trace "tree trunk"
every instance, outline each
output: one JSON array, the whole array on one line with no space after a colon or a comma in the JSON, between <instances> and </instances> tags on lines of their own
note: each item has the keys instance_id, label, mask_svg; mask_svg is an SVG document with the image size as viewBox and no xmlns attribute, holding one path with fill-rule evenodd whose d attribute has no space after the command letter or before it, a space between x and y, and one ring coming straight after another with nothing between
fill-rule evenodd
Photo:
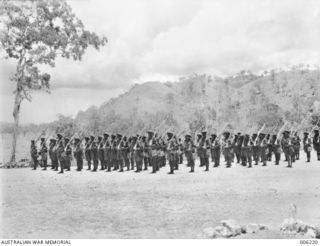
<instances>
[{"instance_id":1,"label":"tree trunk","mask_svg":"<svg viewBox=\"0 0 320 246\"><path fill-rule=\"evenodd\" d=\"M20 107L21 101L20 96L20 92L18 89L15 93L14 108L13 112L14 122L14 127L12 143L12 150L11 155L10 166L14 164L16 161L16 150L17 140L19 132L19 121Z\"/></svg>"}]
</instances>

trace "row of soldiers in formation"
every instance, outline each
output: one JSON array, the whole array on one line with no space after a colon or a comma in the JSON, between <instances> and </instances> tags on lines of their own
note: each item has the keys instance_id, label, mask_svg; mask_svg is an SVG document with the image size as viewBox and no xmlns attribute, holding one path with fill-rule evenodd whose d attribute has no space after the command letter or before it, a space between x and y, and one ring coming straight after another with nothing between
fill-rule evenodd
<instances>
[{"instance_id":1,"label":"row of soldiers in formation","mask_svg":"<svg viewBox=\"0 0 320 246\"><path fill-rule=\"evenodd\" d=\"M200 167L204 167L205 171L209 171L210 156L215 168L220 166L220 157L224 156L226 167L230 168L233 162L239 163L244 166L251 168L261 162L263 167L267 165L267 161L271 161L273 155L275 160L275 165L278 165L283 152L287 163L287 167L292 167L292 163L300 159L301 139L296 132L284 131L281 136L261 133L247 134L232 134L226 131L219 135L215 134L208 136L206 132L198 133L194 140L190 134L185 135L183 140L171 132L166 133L167 137L161 137L149 130L146 135L139 135L128 137L120 134L112 135L106 133L99 137L92 136L84 138L84 142L79 138L74 138L70 139L57 133L57 138L50 138L49 149L47 147L45 138L41 138L41 142L39 151L37 151L36 141L31 140L31 156L33 164L33 168L36 169L40 162L45 171L48 165L48 155L51 161L51 168L57 171L60 166L60 174L66 170L70 172L71 162L74 157L78 171L82 171L85 159L89 170L96 171L100 163L101 170L113 171L118 170L122 173L126 167L127 170L135 170L137 173L152 167L152 173L155 173L169 163L170 169L169 174L173 174L175 170L179 170L179 166L183 161L184 156L187 161L187 166L190 167L190 172L194 172L195 168L195 160L198 156L200 160ZM310 162L312 147L314 148L317 154L317 159L320 160L320 138L318 130L314 130L312 138L310 133L303 133L302 146L306 156L307 162Z\"/></svg>"}]
</instances>

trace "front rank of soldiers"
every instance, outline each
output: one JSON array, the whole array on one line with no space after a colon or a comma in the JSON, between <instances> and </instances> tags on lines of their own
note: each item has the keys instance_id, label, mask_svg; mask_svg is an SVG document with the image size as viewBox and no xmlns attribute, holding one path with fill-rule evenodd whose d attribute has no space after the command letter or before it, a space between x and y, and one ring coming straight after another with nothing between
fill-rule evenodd
<instances>
[{"instance_id":1,"label":"front rank of soldiers","mask_svg":"<svg viewBox=\"0 0 320 246\"><path fill-rule=\"evenodd\" d=\"M168 164L168 173L173 174L179 170L179 165L183 164L183 157L185 157L187 166L192 174L196 169L195 161L199 157L200 167L203 171L210 171L210 161L213 168L221 167L221 157L225 161L225 167L230 168L235 164L250 168L260 165L267 166L271 161L276 165L280 164L282 153L288 168L292 168L295 161L300 159L300 149L304 150L306 162L310 162L312 149L314 149L318 160L320 161L320 137L318 129L310 133L303 132L302 143L297 132L284 131L280 134L252 133L254 134L241 133L233 134L227 131L220 134L211 134L209 138L206 131L201 132L193 139L191 133L184 136L178 136L171 132L160 134L150 131L142 135L124 136L120 134L111 134L105 133L101 136L86 136L82 138L73 136L69 138L59 134L54 138L49 139L48 147L45 138L41 138L39 149L36 141L32 140L30 150L33 170L40 165L45 171L50 163L51 169L60 173L71 170L71 163L74 162L79 172L86 167L94 173L99 170L109 172L116 171L121 172L133 170L137 173L148 170L152 173L156 173Z\"/></svg>"}]
</instances>

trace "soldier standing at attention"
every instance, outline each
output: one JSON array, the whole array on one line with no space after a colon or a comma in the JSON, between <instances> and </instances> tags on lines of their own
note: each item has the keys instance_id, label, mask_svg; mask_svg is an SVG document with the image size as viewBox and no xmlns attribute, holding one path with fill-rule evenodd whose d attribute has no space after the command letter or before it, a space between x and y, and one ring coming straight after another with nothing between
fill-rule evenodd
<instances>
[{"instance_id":1,"label":"soldier standing at attention","mask_svg":"<svg viewBox=\"0 0 320 246\"><path fill-rule=\"evenodd\" d=\"M315 150L317 154L317 160L320 161L320 141L319 130L314 130L313 145Z\"/></svg>"},{"instance_id":2,"label":"soldier standing at attention","mask_svg":"<svg viewBox=\"0 0 320 246\"><path fill-rule=\"evenodd\" d=\"M215 137L212 144L213 145L214 159L214 167L219 167L220 165L221 148L219 137L214 134Z\"/></svg>"},{"instance_id":3,"label":"soldier standing at attention","mask_svg":"<svg viewBox=\"0 0 320 246\"><path fill-rule=\"evenodd\" d=\"M111 162L110 155L111 147L110 143L108 139L109 135L108 133L104 133L103 136L103 146L104 160L105 170L106 168L108 173L109 172L111 171Z\"/></svg>"},{"instance_id":4,"label":"soldier standing at attention","mask_svg":"<svg viewBox=\"0 0 320 246\"><path fill-rule=\"evenodd\" d=\"M64 165L64 159L63 155L65 146L64 145L64 140L62 135L61 134L57 134L58 141L57 144L57 156L60 168L60 172L58 173L63 173Z\"/></svg>"},{"instance_id":5,"label":"soldier standing at attention","mask_svg":"<svg viewBox=\"0 0 320 246\"><path fill-rule=\"evenodd\" d=\"M98 144L97 142L98 159L100 162L101 167L100 170L104 170L105 168L104 154L104 150L103 145L104 145L103 141L103 137L102 136L98 136Z\"/></svg>"},{"instance_id":6,"label":"soldier standing at attention","mask_svg":"<svg viewBox=\"0 0 320 246\"><path fill-rule=\"evenodd\" d=\"M277 135L273 135L272 146L273 144L273 151L275 155L275 165L279 165L280 160L281 156L281 143L280 139L277 138Z\"/></svg>"},{"instance_id":7,"label":"soldier standing at attention","mask_svg":"<svg viewBox=\"0 0 320 246\"><path fill-rule=\"evenodd\" d=\"M291 141L293 146L293 150L294 154L293 152L292 162L295 162L296 159L299 154L300 148L300 142L298 140L296 135L295 135L291 137Z\"/></svg>"},{"instance_id":8,"label":"soldier standing at attention","mask_svg":"<svg viewBox=\"0 0 320 246\"><path fill-rule=\"evenodd\" d=\"M97 143L98 144L95 140L95 137L93 136L89 137L91 138L91 143L90 148L91 158L93 162L93 170L91 171L96 172L98 168L98 162L99 164L98 157L98 147Z\"/></svg>"},{"instance_id":9,"label":"soldier standing at attention","mask_svg":"<svg viewBox=\"0 0 320 246\"><path fill-rule=\"evenodd\" d=\"M123 143L122 136L121 134L117 134L117 145L116 154L117 164L118 168L120 168L119 172L123 172L123 163L124 165L123 152L124 145Z\"/></svg>"},{"instance_id":10,"label":"soldier standing at attention","mask_svg":"<svg viewBox=\"0 0 320 246\"><path fill-rule=\"evenodd\" d=\"M64 168L68 171L70 171L71 165L72 156L72 152L71 143L69 138L65 138L65 143L64 156L65 162L64 160L65 165ZM63 173L63 168L62 171Z\"/></svg>"},{"instance_id":11,"label":"soldier standing at attention","mask_svg":"<svg viewBox=\"0 0 320 246\"><path fill-rule=\"evenodd\" d=\"M141 142L138 138L139 136L137 137L133 137L134 148L133 146L134 155L136 166L136 171L134 172L140 172L142 171L143 159L144 158L143 151L143 146Z\"/></svg>"},{"instance_id":12,"label":"soldier standing at attention","mask_svg":"<svg viewBox=\"0 0 320 246\"><path fill-rule=\"evenodd\" d=\"M123 137L123 142L122 157L125 165L127 169L127 171L130 171L130 167L129 150L129 145L128 140L126 136Z\"/></svg>"},{"instance_id":13,"label":"soldier standing at attention","mask_svg":"<svg viewBox=\"0 0 320 246\"><path fill-rule=\"evenodd\" d=\"M209 153L208 153L210 150L210 144L206 137L206 131L202 132L202 136L201 140L199 144L200 148L200 160L202 160L202 164L206 167L205 171L209 171Z\"/></svg>"},{"instance_id":14,"label":"soldier standing at attention","mask_svg":"<svg viewBox=\"0 0 320 246\"><path fill-rule=\"evenodd\" d=\"M146 137L144 136L142 136L142 143L141 143L143 150L143 158L144 166L144 170L148 170L149 163L148 154L148 145L146 139Z\"/></svg>"},{"instance_id":15,"label":"soldier standing at attention","mask_svg":"<svg viewBox=\"0 0 320 246\"><path fill-rule=\"evenodd\" d=\"M174 174L175 164L175 153L174 148L175 146L173 137L173 133L169 132L167 133L168 141L167 150L169 162L170 170L171 171L167 174Z\"/></svg>"},{"instance_id":16,"label":"soldier standing at attention","mask_svg":"<svg viewBox=\"0 0 320 246\"><path fill-rule=\"evenodd\" d=\"M304 151L306 154L307 158L307 162L310 162L311 156L311 152L312 148L311 143L311 139L309 137L309 133L307 132L304 133L303 143Z\"/></svg>"},{"instance_id":17,"label":"soldier standing at attention","mask_svg":"<svg viewBox=\"0 0 320 246\"><path fill-rule=\"evenodd\" d=\"M80 171L81 171L83 167L83 150L81 146L81 143L79 138L74 138L75 142L74 157L76 161L77 169L75 170Z\"/></svg>"},{"instance_id":18,"label":"soldier standing at attention","mask_svg":"<svg viewBox=\"0 0 320 246\"><path fill-rule=\"evenodd\" d=\"M134 140L135 142L137 138L133 137L131 137L128 139L129 147L129 159L131 167L131 170L134 170L135 165L134 158L134 152L133 147L134 149L134 143L135 145Z\"/></svg>"},{"instance_id":19,"label":"soldier standing at attention","mask_svg":"<svg viewBox=\"0 0 320 246\"><path fill-rule=\"evenodd\" d=\"M84 149L85 157L87 162L88 168L87 170L91 170L91 160L90 147L90 143L91 145L90 139L89 137L85 137L85 145Z\"/></svg>"},{"instance_id":20,"label":"soldier standing at attention","mask_svg":"<svg viewBox=\"0 0 320 246\"><path fill-rule=\"evenodd\" d=\"M223 149L223 153L225 157L226 163L226 167L229 168L231 167L232 155L232 143L230 139L229 140L230 134L229 132L225 132L224 134Z\"/></svg>"},{"instance_id":21,"label":"soldier standing at attention","mask_svg":"<svg viewBox=\"0 0 320 246\"><path fill-rule=\"evenodd\" d=\"M111 147L110 154L111 166L113 166L113 170L117 170L119 169L117 159L117 140L115 135L111 135Z\"/></svg>"},{"instance_id":22,"label":"soldier standing at attention","mask_svg":"<svg viewBox=\"0 0 320 246\"><path fill-rule=\"evenodd\" d=\"M49 156L51 160L51 165L52 167L50 168L56 171L58 170L58 160L56 151L57 147L56 143L56 139L52 139L54 138L50 139L49 150Z\"/></svg>"},{"instance_id":23,"label":"soldier standing at attention","mask_svg":"<svg viewBox=\"0 0 320 246\"><path fill-rule=\"evenodd\" d=\"M43 170L46 170L47 169L47 165L48 151L45 140L45 138L41 138L41 142L40 146L41 146L39 155L41 156L41 160L43 168Z\"/></svg>"},{"instance_id":24,"label":"soldier standing at attention","mask_svg":"<svg viewBox=\"0 0 320 246\"><path fill-rule=\"evenodd\" d=\"M197 134L196 146L197 156L199 157L200 161L200 167L204 166L202 158L201 159L202 153L201 154L202 150L202 149L200 145L200 144L202 137L203 136L199 133L200 134Z\"/></svg>"},{"instance_id":25,"label":"soldier standing at attention","mask_svg":"<svg viewBox=\"0 0 320 246\"><path fill-rule=\"evenodd\" d=\"M187 134L186 136L185 134L185 139L184 146L185 154L187 161L188 165L191 169L190 172L194 172L195 163L194 160L194 155L195 151L194 147L195 147L193 142L191 138L191 135Z\"/></svg>"},{"instance_id":26,"label":"soldier standing at attention","mask_svg":"<svg viewBox=\"0 0 320 246\"><path fill-rule=\"evenodd\" d=\"M243 157L241 153L242 153L241 148L242 150L243 135L242 137L240 132L236 135L235 136L234 140L235 146L235 152L237 163L238 164L242 163L242 165L244 164Z\"/></svg>"},{"instance_id":27,"label":"soldier standing at attention","mask_svg":"<svg viewBox=\"0 0 320 246\"><path fill-rule=\"evenodd\" d=\"M253 149L253 158L255 162L255 165L258 165L259 159L260 158L259 155L259 148L260 150L259 146L260 144L258 138L258 136L255 132L252 136L253 144L252 151Z\"/></svg>"},{"instance_id":28,"label":"soldier standing at attention","mask_svg":"<svg viewBox=\"0 0 320 246\"><path fill-rule=\"evenodd\" d=\"M37 147L36 148L35 141L33 140L31 140L31 144L30 149L31 158L33 165L33 170L36 170L38 165L38 158L37 160L38 156Z\"/></svg>"},{"instance_id":29,"label":"soldier standing at attention","mask_svg":"<svg viewBox=\"0 0 320 246\"><path fill-rule=\"evenodd\" d=\"M268 151L268 146L266 136L265 134L260 134L261 137L260 148L261 162L264 164L261 166L265 166L267 165Z\"/></svg>"}]
</instances>

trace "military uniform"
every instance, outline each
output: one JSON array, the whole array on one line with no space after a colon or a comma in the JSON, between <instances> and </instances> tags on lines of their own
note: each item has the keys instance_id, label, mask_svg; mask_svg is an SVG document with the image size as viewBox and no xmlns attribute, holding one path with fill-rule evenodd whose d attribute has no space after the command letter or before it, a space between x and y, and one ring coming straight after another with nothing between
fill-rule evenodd
<instances>
[{"instance_id":1,"label":"military uniform","mask_svg":"<svg viewBox=\"0 0 320 246\"><path fill-rule=\"evenodd\" d=\"M77 167L77 171L81 171L83 168L83 150L81 146L81 143L79 138L75 138L75 143L74 156L76 163Z\"/></svg>"},{"instance_id":2,"label":"military uniform","mask_svg":"<svg viewBox=\"0 0 320 246\"><path fill-rule=\"evenodd\" d=\"M200 150L200 162L202 162L202 166L203 164L206 168L205 171L209 171L209 157L210 145L209 141L206 137L206 132L202 132L202 136L201 140L199 144Z\"/></svg>"},{"instance_id":3,"label":"military uniform","mask_svg":"<svg viewBox=\"0 0 320 246\"><path fill-rule=\"evenodd\" d=\"M109 136L109 134L105 133L104 132L103 149L105 170L106 168L108 173L109 172L111 171L112 164L111 166L111 145L108 138Z\"/></svg>"},{"instance_id":4,"label":"military uniform","mask_svg":"<svg viewBox=\"0 0 320 246\"><path fill-rule=\"evenodd\" d=\"M30 153L33 166L33 169L36 170L38 165L38 158L37 160L38 156L37 147L36 148L35 141L33 140L31 140Z\"/></svg>"},{"instance_id":5,"label":"military uniform","mask_svg":"<svg viewBox=\"0 0 320 246\"><path fill-rule=\"evenodd\" d=\"M93 170L91 171L95 172L97 171L99 162L98 153L98 146L94 136L92 136L90 137L91 141L90 148L90 153L91 159L93 163Z\"/></svg>"},{"instance_id":6,"label":"military uniform","mask_svg":"<svg viewBox=\"0 0 320 246\"><path fill-rule=\"evenodd\" d=\"M57 134L58 141L57 145L56 154L57 152L57 157L59 164L60 168L60 172L58 173L63 173L64 165L64 157L63 155L65 146L64 141L64 140L61 134Z\"/></svg>"},{"instance_id":7,"label":"military uniform","mask_svg":"<svg viewBox=\"0 0 320 246\"><path fill-rule=\"evenodd\" d=\"M47 169L47 165L48 151L45 140L45 138L41 138L41 146L39 154L40 155L42 164L43 170L46 170Z\"/></svg>"},{"instance_id":8,"label":"military uniform","mask_svg":"<svg viewBox=\"0 0 320 246\"><path fill-rule=\"evenodd\" d=\"M85 137L85 146L84 148L85 156L87 163L88 166L88 170L91 170L91 161L92 161L91 157L90 148L91 142L89 137Z\"/></svg>"},{"instance_id":9,"label":"military uniform","mask_svg":"<svg viewBox=\"0 0 320 246\"><path fill-rule=\"evenodd\" d=\"M306 153L307 158L307 162L310 162L311 156L311 152L312 148L311 143L311 139L309 137L309 133L305 132L304 134L303 143L304 152Z\"/></svg>"},{"instance_id":10,"label":"military uniform","mask_svg":"<svg viewBox=\"0 0 320 246\"><path fill-rule=\"evenodd\" d=\"M49 150L49 156L51 160L51 169L54 169L56 172L58 169L58 160L56 151L57 151L56 139L50 139Z\"/></svg>"},{"instance_id":11,"label":"military uniform","mask_svg":"<svg viewBox=\"0 0 320 246\"><path fill-rule=\"evenodd\" d=\"M195 149L193 148L195 147L193 142L191 138L191 135L186 135L185 137L184 148L185 154L187 161L187 165L191 168L190 172L194 172L195 163L194 158Z\"/></svg>"},{"instance_id":12,"label":"military uniform","mask_svg":"<svg viewBox=\"0 0 320 246\"><path fill-rule=\"evenodd\" d=\"M97 149L98 155L98 159L100 163L101 168L100 169L100 170L104 170L105 168L104 151L104 146L103 139L100 135L98 138Z\"/></svg>"},{"instance_id":13,"label":"military uniform","mask_svg":"<svg viewBox=\"0 0 320 246\"><path fill-rule=\"evenodd\" d=\"M168 158L170 169L169 175L170 174L174 174L174 172L176 164L175 147L175 142L173 138L173 133L169 132L167 134L168 138L168 142L167 147Z\"/></svg>"},{"instance_id":14,"label":"military uniform","mask_svg":"<svg viewBox=\"0 0 320 246\"><path fill-rule=\"evenodd\" d=\"M320 158L320 139L319 130L314 130L313 145L315 151L316 151L317 155L317 159L319 162Z\"/></svg>"}]
</instances>

